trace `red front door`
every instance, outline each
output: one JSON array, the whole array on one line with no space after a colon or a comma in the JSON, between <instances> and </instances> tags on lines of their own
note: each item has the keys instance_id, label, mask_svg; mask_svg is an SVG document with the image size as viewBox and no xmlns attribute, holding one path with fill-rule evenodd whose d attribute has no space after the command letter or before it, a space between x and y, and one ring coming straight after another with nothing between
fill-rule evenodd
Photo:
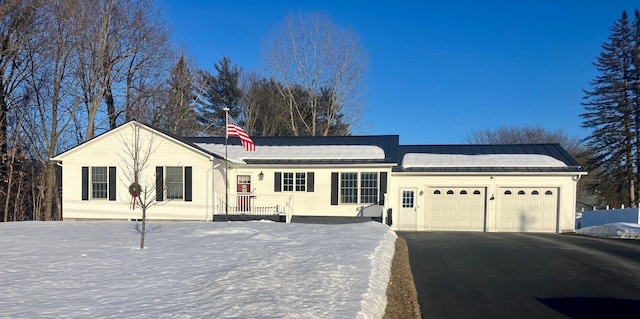
<instances>
[{"instance_id":1,"label":"red front door","mask_svg":"<svg viewBox=\"0 0 640 319\"><path fill-rule=\"evenodd\" d=\"M250 204L251 196L251 175L237 175L237 203L238 211L243 212L247 212L251 210L251 202Z\"/></svg>"}]
</instances>

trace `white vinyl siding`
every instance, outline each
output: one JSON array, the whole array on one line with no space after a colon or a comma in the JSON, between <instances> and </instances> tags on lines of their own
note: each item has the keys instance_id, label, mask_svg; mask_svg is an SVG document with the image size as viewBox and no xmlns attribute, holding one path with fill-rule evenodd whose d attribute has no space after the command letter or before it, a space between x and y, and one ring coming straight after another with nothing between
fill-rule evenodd
<instances>
[{"instance_id":1,"label":"white vinyl siding","mask_svg":"<svg viewBox=\"0 0 640 319\"><path fill-rule=\"evenodd\" d=\"M132 138L134 122L130 122L97 137L59 156L63 173L62 186L63 192L62 196L63 220L92 219L115 219L124 220L141 218L141 208L131 209L131 196L127 188L134 182L129 169L132 160L122 156L126 151L125 142ZM157 168L160 167L163 180L160 189L164 196L164 201L150 209L147 216L155 220L212 220L215 191L224 195L224 162L210 157L189 146L155 131L143 127L140 131L141 150L154 149L146 166L140 173L138 183L149 196L156 198L157 176ZM167 174L165 167L180 167L184 169L181 180L182 184L181 190L183 199L167 200L166 193ZM107 199L92 200L91 167L107 167ZM191 174L191 179L187 180L187 173ZM113 168L114 177L110 176ZM190 181L193 187L186 184ZM111 188L112 182L115 187Z\"/></svg>"},{"instance_id":2,"label":"white vinyl siding","mask_svg":"<svg viewBox=\"0 0 640 319\"><path fill-rule=\"evenodd\" d=\"M495 232L511 231L522 232L572 232L575 226L575 178L568 174L532 174L528 173L472 175L417 172L395 172L391 174L392 185L388 194L396 195L397 201L390 197L388 204L393 211L393 230L434 230L433 226L446 220L437 216L445 211L456 212L456 219L461 220L465 219L473 221L473 226L468 226L478 231ZM402 191L415 188L415 211L403 211ZM417 221L414 227L409 226L405 228L399 223L414 217ZM484 230L480 226L480 213L483 209L485 213L483 220ZM454 228L467 227L458 222ZM469 218L463 217L466 209ZM451 200L456 200L455 207ZM450 190L454 194L448 194Z\"/></svg>"}]
</instances>

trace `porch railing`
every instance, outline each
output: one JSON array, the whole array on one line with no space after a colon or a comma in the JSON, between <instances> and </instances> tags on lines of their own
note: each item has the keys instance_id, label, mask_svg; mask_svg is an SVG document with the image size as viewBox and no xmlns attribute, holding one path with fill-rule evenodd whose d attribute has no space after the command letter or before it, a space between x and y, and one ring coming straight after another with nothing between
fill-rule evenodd
<instances>
[{"instance_id":1,"label":"porch railing","mask_svg":"<svg viewBox=\"0 0 640 319\"><path fill-rule=\"evenodd\" d=\"M236 195L229 194L228 214L235 215L290 215L293 211L293 202L290 195L255 195L251 194L247 195ZM225 204L225 194L216 196L216 201L215 214L225 214L227 208Z\"/></svg>"}]
</instances>

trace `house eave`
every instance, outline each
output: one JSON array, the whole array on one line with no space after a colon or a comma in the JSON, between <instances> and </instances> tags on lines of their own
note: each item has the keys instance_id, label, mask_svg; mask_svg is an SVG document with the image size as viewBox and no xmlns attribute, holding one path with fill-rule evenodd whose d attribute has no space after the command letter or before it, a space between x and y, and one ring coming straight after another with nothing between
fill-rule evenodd
<instances>
[{"instance_id":1,"label":"house eave","mask_svg":"<svg viewBox=\"0 0 640 319\"><path fill-rule=\"evenodd\" d=\"M548 168L475 168L471 167L449 168L407 168L395 167L392 171L396 174L409 175L413 175L417 174L422 175L474 175L478 176L489 175L519 176L530 175L542 175L547 176L551 175L564 176L573 176L577 175L582 176L589 174L582 169L577 167L555 168L552 169Z\"/></svg>"}]
</instances>

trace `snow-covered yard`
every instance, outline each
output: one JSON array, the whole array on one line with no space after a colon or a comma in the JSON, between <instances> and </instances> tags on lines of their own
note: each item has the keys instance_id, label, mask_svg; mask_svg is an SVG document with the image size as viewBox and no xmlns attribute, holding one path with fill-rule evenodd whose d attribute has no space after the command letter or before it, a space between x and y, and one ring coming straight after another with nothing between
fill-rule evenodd
<instances>
[{"instance_id":1,"label":"snow-covered yard","mask_svg":"<svg viewBox=\"0 0 640 319\"><path fill-rule=\"evenodd\" d=\"M576 234L598 237L615 238L640 239L640 224L616 222L618 223L612 223L596 226L587 227L580 229L576 230Z\"/></svg>"},{"instance_id":2,"label":"snow-covered yard","mask_svg":"<svg viewBox=\"0 0 640 319\"><path fill-rule=\"evenodd\" d=\"M140 235L134 222L103 221L99 222L24 222L0 224L0 297L0 318L335 318L382 318L386 304L386 291L396 236L387 226L374 222L344 225L314 225L265 222L226 222L215 223L193 222L152 222L147 224L146 249L138 249Z\"/></svg>"}]
</instances>

